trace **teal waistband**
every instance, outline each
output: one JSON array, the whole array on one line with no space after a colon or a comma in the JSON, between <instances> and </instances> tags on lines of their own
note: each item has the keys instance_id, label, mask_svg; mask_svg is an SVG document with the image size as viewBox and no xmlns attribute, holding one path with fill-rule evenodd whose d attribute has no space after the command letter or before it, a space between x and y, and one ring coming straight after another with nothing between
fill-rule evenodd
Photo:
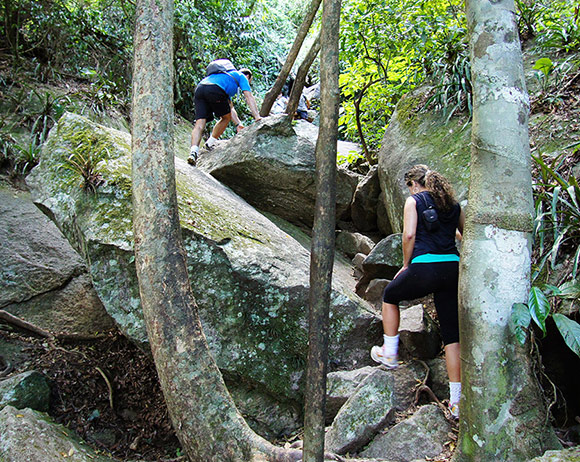
<instances>
[{"instance_id":1,"label":"teal waistband","mask_svg":"<svg viewBox=\"0 0 580 462\"><path fill-rule=\"evenodd\" d=\"M411 263L427 263L448 262L452 262L460 260L459 256L454 254L431 254L427 253L429 254L424 254L416 257L412 259Z\"/></svg>"}]
</instances>

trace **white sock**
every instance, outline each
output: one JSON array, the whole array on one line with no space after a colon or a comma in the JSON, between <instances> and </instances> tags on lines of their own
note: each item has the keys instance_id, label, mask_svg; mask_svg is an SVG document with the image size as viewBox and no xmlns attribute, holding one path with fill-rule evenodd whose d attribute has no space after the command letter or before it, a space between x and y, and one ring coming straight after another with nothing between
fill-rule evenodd
<instances>
[{"instance_id":1,"label":"white sock","mask_svg":"<svg viewBox=\"0 0 580 462\"><path fill-rule=\"evenodd\" d=\"M385 334L383 336L384 340L383 351L386 356L395 356L398 354L399 334L393 336L389 336Z\"/></svg>"},{"instance_id":2,"label":"white sock","mask_svg":"<svg viewBox=\"0 0 580 462\"><path fill-rule=\"evenodd\" d=\"M197 157L197 156L199 152L199 146L193 145L192 147L191 145L190 151L189 153L190 157Z\"/></svg>"},{"instance_id":3,"label":"white sock","mask_svg":"<svg viewBox=\"0 0 580 462\"><path fill-rule=\"evenodd\" d=\"M450 390L450 400L449 400L451 404L459 403L461 396L461 382L449 382Z\"/></svg>"},{"instance_id":4,"label":"white sock","mask_svg":"<svg viewBox=\"0 0 580 462\"><path fill-rule=\"evenodd\" d=\"M208 147L212 147L217 141L217 139L212 136L210 136L206 142L205 145Z\"/></svg>"}]
</instances>

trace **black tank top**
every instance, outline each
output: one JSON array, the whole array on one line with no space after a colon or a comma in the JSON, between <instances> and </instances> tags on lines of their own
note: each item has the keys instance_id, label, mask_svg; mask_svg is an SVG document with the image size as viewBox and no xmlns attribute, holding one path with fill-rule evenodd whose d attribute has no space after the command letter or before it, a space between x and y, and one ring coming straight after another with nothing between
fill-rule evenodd
<instances>
[{"instance_id":1,"label":"black tank top","mask_svg":"<svg viewBox=\"0 0 580 462\"><path fill-rule=\"evenodd\" d=\"M459 221L460 213L461 209L458 203L455 204L450 211L443 213L437 208L429 192L423 191L412 196L415 200L418 217L415 241L412 258L429 253L430 254L450 254L459 255L455 242L456 231ZM437 210L440 225L437 231L431 232L427 230L423 221L422 214L430 205Z\"/></svg>"}]
</instances>

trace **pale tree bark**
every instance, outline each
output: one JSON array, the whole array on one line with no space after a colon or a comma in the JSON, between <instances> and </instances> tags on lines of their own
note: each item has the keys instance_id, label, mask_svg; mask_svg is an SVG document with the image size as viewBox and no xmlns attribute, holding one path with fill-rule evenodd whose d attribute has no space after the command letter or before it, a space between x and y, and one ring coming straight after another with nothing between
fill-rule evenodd
<instances>
[{"instance_id":1,"label":"pale tree bark","mask_svg":"<svg viewBox=\"0 0 580 462\"><path fill-rule=\"evenodd\" d=\"M515 19L513 0L467 0L466 9L470 38L473 89L474 93L472 137L471 177L467 218L461 257L459 298L460 305L462 377L463 388L460 406L460 435L454 461L524 461L541 454L547 449L557 447L558 443L548 422L546 408L527 353L515 340L509 325L512 303L526 302L530 283L532 215L533 211L528 130L529 100L526 90L521 51Z\"/></svg>"},{"instance_id":2,"label":"pale tree bark","mask_svg":"<svg viewBox=\"0 0 580 462\"><path fill-rule=\"evenodd\" d=\"M322 55L320 72L321 94L320 128L316 146L316 185L317 191L311 250L309 308L309 345L305 397L304 462L322 462L324 458L324 428L328 342L329 311L334 255L336 200L336 167L338 133L339 79L339 48L338 44L341 0L324 0L323 7L321 42Z\"/></svg>"},{"instance_id":3,"label":"pale tree bark","mask_svg":"<svg viewBox=\"0 0 580 462\"><path fill-rule=\"evenodd\" d=\"M138 0L136 7L133 77L132 171L133 181L133 211L136 265L143 311L152 352L173 426L183 447L192 461L214 462L243 461L292 461L301 458L301 452L276 447L254 433L236 409L208 347L201 325L196 304L189 284L185 253L181 237L176 196L173 148L173 49L172 40L174 4L172 0Z\"/></svg>"},{"instance_id":4,"label":"pale tree bark","mask_svg":"<svg viewBox=\"0 0 580 462\"><path fill-rule=\"evenodd\" d=\"M268 116L273 105L277 97L280 93L286 81L294 63L318 10L322 0L312 0L308 10L302 23L284 64L273 86L265 95L260 111L260 115L264 117Z\"/></svg>"},{"instance_id":5,"label":"pale tree bark","mask_svg":"<svg viewBox=\"0 0 580 462\"><path fill-rule=\"evenodd\" d=\"M319 34L316 39L299 68L291 91L287 105L286 112L288 115L293 116L298 107L308 73L313 63L321 48L321 35Z\"/></svg>"}]
</instances>

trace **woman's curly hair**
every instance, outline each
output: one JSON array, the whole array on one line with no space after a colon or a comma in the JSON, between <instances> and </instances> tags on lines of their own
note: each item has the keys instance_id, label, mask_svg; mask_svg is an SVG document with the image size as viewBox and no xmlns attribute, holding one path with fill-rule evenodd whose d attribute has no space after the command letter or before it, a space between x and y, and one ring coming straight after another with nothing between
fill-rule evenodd
<instances>
[{"instance_id":1,"label":"woman's curly hair","mask_svg":"<svg viewBox=\"0 0 580 462\"><path fill-rule=\"evenodd\" d=\"M453 188L448 180L444 176L437 172L429 169L426 165L419 164L410 168L404 176L405 182L409 187L415 181L428 190L432 197L437 208L443 212L450 211L457 202L455 198L455 194Z\"/></svg>"}]
</instances>

